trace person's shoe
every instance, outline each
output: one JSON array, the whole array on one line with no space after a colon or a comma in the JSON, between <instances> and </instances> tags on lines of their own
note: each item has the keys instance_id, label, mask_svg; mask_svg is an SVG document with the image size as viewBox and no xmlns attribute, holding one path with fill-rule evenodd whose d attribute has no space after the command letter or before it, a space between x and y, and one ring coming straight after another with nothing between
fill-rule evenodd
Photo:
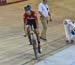
<instances>
[{"instance_id":1,"label":"person's shoe","mask_svg":"<svg viewBox=\"0 0 75 65\"><path fill-rule=\"evenodd\" d=\"M24 35L24 37L27 37L27 35Z\"/></svg>"},{"instance_id":2,"label":"person's shoe","mask_svg":"<svg viewBox=\"0 0 75 65\"><path fill-rule=\"evenodd\" d=\"M69 43L73 44L74 42L74 40L69 41L67 40L65 41L68 43Z\"/></svg>"},{"instance_id":3,"label":"person's shoe","mask_svg":"<svg viewBox=\"0 0 75 65\"><path fill-rule=\"evenodd\" d=\"M47 39L42 37L39 38L45 41L47 41Z\"/></svg>"},{"instance_id":4,"label":"person's shoe","mask_svg":"<svg viewBox=\"0 0 75 65\"><path fill-rule=\"evenodd\" d=\"M71 43L74 43L74 40L71 40Z\"/></svg>"}]
</instances>

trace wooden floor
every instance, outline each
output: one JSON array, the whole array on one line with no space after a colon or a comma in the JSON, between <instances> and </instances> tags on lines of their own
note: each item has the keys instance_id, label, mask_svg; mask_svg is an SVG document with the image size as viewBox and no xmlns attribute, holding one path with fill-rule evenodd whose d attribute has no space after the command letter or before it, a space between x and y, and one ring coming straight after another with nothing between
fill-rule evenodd
<instances>
[{"instance_id":1,"label":"wooden floor","mask_svg":"<svg viewBox=\"0 0 75 65\"><path fill-rule=\"evenodd\" d=\"M18 34L20 35L16 35L8 36L6 34L6 38L1 40L0 41L0 65L24 65L28 64L27 65L29 64L32 65L30 64L34 65L32 64L38 62L36 61L35 61L34 57L35 59L33 51L32 46L28 45L28 39L23 37L22 33ZM48 33L49 37L48 35L48 41L46 42L41 41L42 48L43 50L41 55L40 56L40 60L42 60L49 56L50 55L51 55L59 51L60 51L65 48L71 45L66 44L65 41L64 33L62 33L63 31L62 32L63 28L59 28L63 25L59 24L59 25L52 27L49 29L48 28ZM56 29L57 26L58 30L54 30L52 29ZM61 33L63 34L58 34ZM59 31L60 30L62 31ZM49 32L50 31L52 32Z\"/></svg>"},{"instance_id":2,"label":"wooden floor","mask_svg":"<svg viewBox=\"0 0 75 65\"><path fill-rule=\"evenodd\" d=\"M40 62L34 59L35 58L34 53L32 48L33 47L27 44L29 44L28 39L23 36L24 35L23 26L23 14L24 12L23 7L24 7L26 3L31 3L29 4L35 5L36 3L33 4L29 1L25 2L9 5L5 6L1 6L0 9L0 65L33 65L38 62ZM43 49L41 56L40 54L39 57L40 61L46 58L47 57L52 55L72 45L65 43L65 35L64 31L63 22L59 22L59 21L57 22L50 22L48 26L47 37L48 40L45 42L41 40L42 49ZM39 20L40 28L40 33L42 29L42 27L40 22ZM56 18L55 20L57 20Z\"/></svg>"}]
</instances>

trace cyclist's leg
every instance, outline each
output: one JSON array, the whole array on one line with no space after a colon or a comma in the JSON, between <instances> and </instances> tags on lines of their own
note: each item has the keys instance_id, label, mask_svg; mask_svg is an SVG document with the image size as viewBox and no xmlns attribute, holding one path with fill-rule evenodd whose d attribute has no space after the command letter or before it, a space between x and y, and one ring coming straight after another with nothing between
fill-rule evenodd
<instances>
[{"instance_id":1,"label":"cyclist's leg","mask_svg":"<svg viewBox=\"0 0 75 65\"><path fill-rule=\"evenodd\" d=\"M31 29L32 28L28 27L33 25L29 22L27 24L27 29L26 27L27 31L27 33L29 40L31 46L32 44L31 37L30 33Z\"/></svg>"},{"instance_id":2,"label":"cyclist's leg","mask_svg":"<svg viewBox=\"0 0 75 65\"><path fill-rule=\"evenodd\" d=\"M40 47L41 48L40 42L40 38L39 31L37 27L36 22L33 22L34 31L36 35L38 44L38 52L41 53Z\"/></svg>"},{"instance_id":3,"label":"cyclist's leg","mask_svg":"<svg viewBox=\"0 0 75 65\"><path fill-rule=\"evenodd\" d=\"M39 44L40 42L40 38L38 29L34 29L35 35L36 33L37 41Z\"/></svg>"},{"instance_id":4,"label":"cyclist's leg","mask_svg":"<svg viewBox=\"0 0 75 65\"><path fill-rule=\"evenodd\" d=\"M32 29L28 29L28 33L27 31L28 35L29 40L31 46L32 44L32 43L30 31Z\"/></svg>"},{"instance_id":5,"label":"cyclist's leg","mask_svg":"<svg viewBox=\"0 0 75 65\"><path fill-rule=\"evenodd\" d=\"M35 21L33 21L32 24L34 28L34 32L35 32L37 38L37 42L40 43L40 41L39 30L38 29Z\"/></svg>"},{"instance_id":6,"label":"cyclist's leg","mask_svg":"<svg viewBox=\"0 0 75 65\"><path fill-rule=\"evenodd\" d=\"M34 30L37 38L38 46L38 52L41 53L41 47L40 42L40 38L38 29L36 29Z\"/></svg>"},{"instance_id":7,"label":"cyclist's leg","mask_svg":"<svg viewBox=\"0 0 75 65\"><path fill-rule=\"evenodd\" d=\"M27 35L27 25L25 25L24 29L25 33L24 37L28 36Z\"/></svg>"}]
</instances>

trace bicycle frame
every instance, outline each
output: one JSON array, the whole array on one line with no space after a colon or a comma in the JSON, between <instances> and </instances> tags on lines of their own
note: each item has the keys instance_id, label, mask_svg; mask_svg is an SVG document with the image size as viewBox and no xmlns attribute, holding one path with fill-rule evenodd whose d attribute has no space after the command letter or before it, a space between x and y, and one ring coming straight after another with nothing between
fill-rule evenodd
<instances>
[{"instance_id":1,"label":"bicycle frame","mask_svg":"<svg viewBox=\"0 0 75 65\"><path fill-rule=\"evenodd\" d=\"M28 25L27 24L28 32L28 36L30 36L29 40L30 39L31 40L30 43L32 43L35 56L36 59L38 59L38 48L36 40L34 36L34 29L32 25L32 27Z\"/></svg>"}]
</instances>

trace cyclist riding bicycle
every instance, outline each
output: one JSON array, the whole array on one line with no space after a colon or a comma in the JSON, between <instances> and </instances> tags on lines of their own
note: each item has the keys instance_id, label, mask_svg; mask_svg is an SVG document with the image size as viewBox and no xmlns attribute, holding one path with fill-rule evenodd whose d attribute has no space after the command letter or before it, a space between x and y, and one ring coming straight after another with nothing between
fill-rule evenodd
<instances>
[{"instance_id":1,"label":"cyclist riding bicycle","mask_svg":"<svg viewBox=\"0 0 75 65\"><path fill-rule=\"evenodd\" d=\"M36 34L38 45L39 48L40 46L40 38L38 28L39 28L37 16L35 12L36 11L32 11L32 7L30 5L26 5L28 6L24 7L25 12L24 15L24 27L25 33L27 32L27 28L26 25L33 26L34 30L35 35ZM41 53L40 49L38 48L39 53ZM30 41L30 45L32 45L31 40ZM26 35L27 35L28 34L26 34Z\"/></svg>"}]
</instances>

